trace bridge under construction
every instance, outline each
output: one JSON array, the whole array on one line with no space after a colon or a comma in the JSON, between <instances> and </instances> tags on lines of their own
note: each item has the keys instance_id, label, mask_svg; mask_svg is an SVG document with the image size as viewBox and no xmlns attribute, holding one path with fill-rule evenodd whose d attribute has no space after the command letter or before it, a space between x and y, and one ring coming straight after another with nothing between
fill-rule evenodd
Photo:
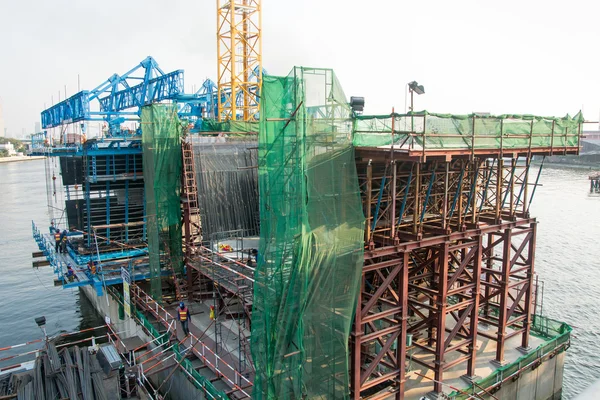
<instances>
[{"instance_id":1,"label":"bridge under construction","mask_svg":"<svg viewBox=\"0 0 600 400\"><path fill-rule=\"evenodd\" d=\"M32 223L33 235L39 247L32 265L52 267L57 287L79 288L106 319L107 336L126 364L127 375L151 398L274 399L557 399L561 397L564 351L570 346L570 326L544 317L535 260L537 221L531 211L546 156L579 155L584 121L581 113L559 117L478 114L454 115L414 110L414 96L425 92L417 82L409 82L410 111L365 115L363 97L348 98L332 69L295 67L285 77L268 74L262 67L261 0L217 0L217 82L207 79L196 92L184 93L184 70L163 71L151 56L123 74L114 74L92 90L80 90L41 112L42 131L32 136L32 155L44 155L49 226ZM190 310L189 335L185 335L178 319L180 301ZM598 179L590 176L590 190L598 190Z\"/></svg>"},{"instance_id":2,"label":"bridge under construction","mask_svg":"<svg viewBox=\"0 0 600 400\"><path fill-rule=\"evenodd\" d=\"M332 69L296 67L286 76L263 76L259 122L221 122L205 119L199 132L182 118L175 104L153 104L141 108L141 134L112 135L71 145L44 145L37 152L48 156L46 163L50 207L64 201L65 216L54 216L52 228L65 226L64 251L56 251L53 232L32 226L44 260L35 265L50 264L57 274L56 285L82 287L118 332L140 326L149 339L156 339L156 360L177 359L152 373L138 366L138 383L152 385L153 378L177 372L207 398L351 398L356 399L503 398L528 391L545 400L561 393L563 352L570 344L570 326L541 316L535 257L537 221L530 213L545 156L577 154L584 121L580 114L553 119L526 115L454 115L419 112L362 115L360 98L349 102ZM190 335L184 336L177 320L179 301L184 301L191 312Z\"/></svg>"}]
</instances>

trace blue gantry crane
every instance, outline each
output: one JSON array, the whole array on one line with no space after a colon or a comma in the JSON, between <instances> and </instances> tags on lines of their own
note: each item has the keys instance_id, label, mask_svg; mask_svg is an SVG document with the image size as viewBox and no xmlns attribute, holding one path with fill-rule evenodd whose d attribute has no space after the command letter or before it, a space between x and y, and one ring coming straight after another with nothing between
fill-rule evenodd
<instances>
[{"instance_id":1,"label":"blue gantry crane","mask_svg":"<svg viewBox=\"0 0 600 400\"><path fill-rule=\"evenodd\" d=\"M120 130L120 124L125 121L138 120L140 107L151 103L166 100L173 100L184 94L184 70L177 70L166 73L159 67L157 62L149 56L133 68L122 75L114 74L105 81L92 90L83 90L42 112L41 116L42 128L46 129L72 123L87 121L106 121L110 134L118 134Z\"/></svg>"},{"instance_id":2,"label":"blue gantry crane","mask_svg":"<svg viewBox=\"0 0 600 400\"><path fill-rule=\"evenodd\" d=\"M210 79L206 79L197 92L190 94L184 93L184 70L177 70L166 73L161 69L155 59L149 56L136 66L122 75L114 74L92 90L83 90L41 112L42 129L54 128L80 122L84 134L86 121L99 121L107 123L106 131L109 136L119 136L121 132L121 124L127 121L138 121L142 106L166 100L179 103L179 114L181 118L194 122L202 118L218 119L218 85ZM250 80L258 80L259 72L256 68L250 76ZM236 103L243 104L242 91L236 94ZM37 133L36 140L40 141L44 138ZM227 95L223 93L221 101L226 101Z\"/></svg>"}]
</instances>

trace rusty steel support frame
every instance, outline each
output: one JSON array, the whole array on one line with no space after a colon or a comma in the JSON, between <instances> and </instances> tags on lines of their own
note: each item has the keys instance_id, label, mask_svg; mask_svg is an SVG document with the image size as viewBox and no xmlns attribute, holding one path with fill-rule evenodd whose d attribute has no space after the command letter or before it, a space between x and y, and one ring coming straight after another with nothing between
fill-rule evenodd
<instances>
[{"instance_id":1,"label":"rusty steel support frame","mask_svg":"<svg viewBox=\"0 0 600 400\"><path fill-rule=\"evenodd\" d=\"M441 393L445 372L452 367L461 368L467 378L474 378L478 343L483 337L496 342L496 361L503 363L507 339L520 335L522 348L528 348L532 317L535 307L533 286L536 221L530 218L528 211L535 189L529 191L529 170L532 155L551 155L555 152L578 155L579 147L554 147L554 124L549 148L532 148L533 124L530 133L529 147L525 149L504 149L501 121L498 149L476 148L473 132L470 149L428 149L424 132L421 149L414 146L416 134L412 132L408 148L356 148L356 163L366 219L364 265L350 342L350 389L352 398L384 399L393 394L396 399L403 399L405 394L408 344L410 336L411 358L415 363L434 372L433 390ZM184 242L190 292L198 292L197 279L210 283L212 292L229 299L237 298L249 325L253 299L253 267L202 246L199 221L192 217L197 211L197 189L194 182L194 189L183 191L189 197L183 204ZM485 331L478 329L481 322L496 329ZM191 206L189 195L195 196L196 206ZM186 150L192 150L184 144L184 166ZM395 132L392 118L392 137ZM522 156L526 164L518 162Z\"/></svg>"},{"instance_id":2,"label":"rusty steel support frame","mask_svg":"<svg viewBox=\"0 0 600 400\"><path fill-rule=\"evenodd\" d=\"M393 393L398 400L405 397L407 337L412 337L412 363L434 372L433 391L441 393L445 370L464 364L465 379L474 379L478 340L491 339L496 343L498 362L502 363L507 339L521 334L521 348L527 348L535 301L533 292L535 237L536 221L528 216L529 157L523 165L515 157L507 163L500 159L450 157L443 161L420 161L361 158L359 152L357 164L367 224L365 235L366 250L360 290L351 338L351 398L383 398ZM495 327L483 332L478 329L480 322Z\"/></svg>"},{"instance_id":3,"label":"rusty steel support frame","mask_svg":"<svg viewBox=\"0 0 600 400\"><path fill-rule=\"evenodd\" d=\"M475 375L476 344L479 304L479 292L480 284L482 241L480 234L468 240L460 240L454 243L444 242L433 248L420 249L411 253L414 263L409 273L409 306L414 316L407 330L415 339L413 343L424 354L433 354L433 364L417 357L413 361L435 371L435 391L441 391L444 370L466 361L467 365L466 375L470 377ZM446 361L446 355L453 352L460 353L453 361ZM454 325L451 330L446 323L451 320ZM430 257L420 257L429 253Z\"/></svg>"},{"instance_id":4,"label":"rusty steel support frame","mask_svg":"<svg viewBox=\"0 0 600 400\"><path fill-rule=\"evenodd\" d=\"M504 344L508 338L521 334L521 348L526 349L529 344L529 336L535 300L533 294L535 268L534 267L536 231L536 221L513 228L487 234L488 238L483 250L485 267L481 269L485 277L481 283L482 287L481 296L482 312L479 321L495 328L495 333L480 332L481 336L497 342L496 362L500 364L504 363ZM493 250L499 249L497 253Z\"/></svg>"},{"instance_id":5,"label":"rusty steel support frame","mask_svg":"<svg viewBox=\"0 0 600 400\"><path fill-rule=\"evenodd\" d=\"M408 313L407 301L408 297L408 279L409 257L408 253L404 253L390 263L382 263L376 264L373 260L373 268L366 264L363 272L359 297L360 306L355 315L354 326L351 336L352 357L351 361L352 375L351 379L353 388L361 387L361 391L354 391L353 396L354 400L360 398L362 390L367 390L378 385L387 380L397 380L396 398L400 399L403 392L405 369L406 345L405 336ZM378 290L370 290L376 285Z\"/></svg>"}]
</instances>

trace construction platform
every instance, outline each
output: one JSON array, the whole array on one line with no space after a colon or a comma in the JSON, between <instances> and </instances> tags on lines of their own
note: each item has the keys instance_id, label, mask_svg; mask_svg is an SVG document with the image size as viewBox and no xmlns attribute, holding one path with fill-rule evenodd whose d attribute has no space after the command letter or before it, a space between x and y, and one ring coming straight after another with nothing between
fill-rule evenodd
<instances>
[{"instance_id":1,"label":"construction platform","mask_svg":"<svg viewBox=\"0 0 600 400\"><path fill-rule=\"evenodd\" d=\"M124 268L130 275L132 281L142 281L151 278L146 246L132 249L118 246L110 250L105 250L100 254L89 253L81 254L75 244L82 239L82 235L77 233L67 235L66 253L56 252L54 234L42 233L32 222L33 235L40 250L39 256L44 257L47 261L41 265L49 265L57 276L56 284L68 288L90 285L94 287L98 295L101 296L105 287L123 283L122 272ZM89 261L95 261L97 271L93 274L88 265ZM71 266L73 270L73 277L68 276L67 266ZM169 276L168 271L164 271L163 276ZM34 265L40 265L38 261L34 261Z\"/></svg>"}]
</instances>

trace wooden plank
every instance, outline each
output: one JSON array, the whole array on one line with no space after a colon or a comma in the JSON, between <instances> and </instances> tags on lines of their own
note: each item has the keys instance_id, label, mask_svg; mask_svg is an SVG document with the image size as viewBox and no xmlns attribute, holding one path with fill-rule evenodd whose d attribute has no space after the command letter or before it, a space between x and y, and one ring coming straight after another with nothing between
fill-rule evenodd
<instances>
[{"instance_id":1,"label":"wooden plank","mask_svg":"<svg viewBox=\"0 0 600 400\"><path fill-rule=\"evenodd\" d=\"M37 267L49 266L50 264L51 263L47 260L36 260L32 261L32 267L38 268Z\"/></svg>"}]
</instances>

